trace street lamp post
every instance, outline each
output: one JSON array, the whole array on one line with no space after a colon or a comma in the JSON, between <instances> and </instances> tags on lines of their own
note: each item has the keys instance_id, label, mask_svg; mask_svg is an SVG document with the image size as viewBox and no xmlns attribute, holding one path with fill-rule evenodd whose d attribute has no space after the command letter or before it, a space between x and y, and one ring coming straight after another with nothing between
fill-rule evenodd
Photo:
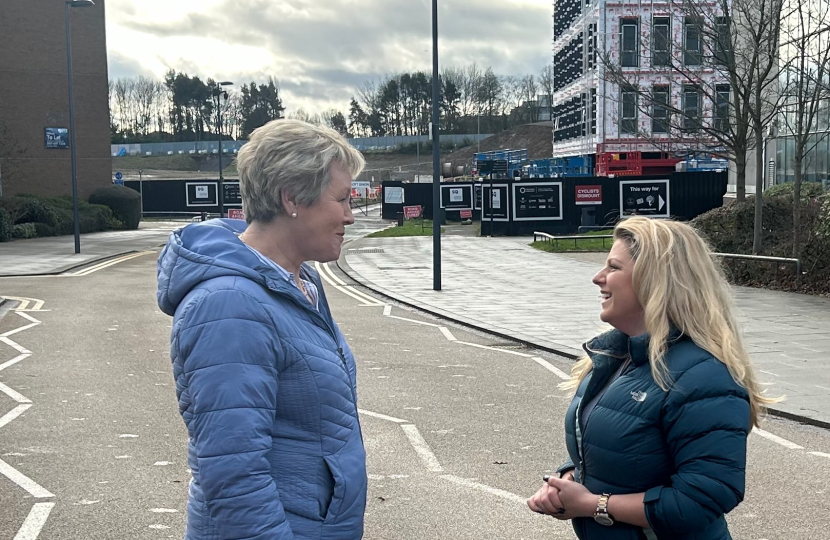
<instances>
[{"instance_id":1,"label":"street lamp post","mask_svg":"<svg viewBox=\"0 0 830 540\"><path fill-rule=\"evenodd\" d=\"M432 105L433 163L433 290L438 291L442 290L441 277L441 218L442 214L440 206L440 161L439 126L440 117L439 106L439 84L438 41L438 0L432 0L432 33L433 55Z\"/></svg>"},{"instance_id":2,"label":"street lamp post","mask_svg":"<svg viewBox=\"0 0 830 540\"><path fill-rule=\"evenodd\" d=\"M228 93L222 87L234 84L229 81L218 82L213 92L213 96L216 98L215 102L217 109L217 129L218 141L219 167L218 202L220 218L224 217L224 199L222 149L222 143L221 132L222 128L221 111L221 99L223 96L226 102L228 98Z\"/></svg>"},{"instance_id":3,"label":"street lamp post","mask_svg":"<svg viewBox=\"0 0 830 540\"><path fill-rule=\"evenodd\" d=\"M70 135L71 173L71 180L73 204L74 234L74 250L76 254L80 254L80 226L76 158L73 92L72 62L71 43L70 16L70 8L79 7L89 7L94 5L93 0L65 0L65 27L67 58L68 84Z\"/></svg>"}]
</instances>

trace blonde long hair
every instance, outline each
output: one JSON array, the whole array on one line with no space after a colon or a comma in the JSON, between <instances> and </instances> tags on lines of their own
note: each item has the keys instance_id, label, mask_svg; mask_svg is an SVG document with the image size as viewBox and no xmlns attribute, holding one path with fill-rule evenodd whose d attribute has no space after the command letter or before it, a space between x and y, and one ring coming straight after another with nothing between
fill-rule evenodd
<instances>
[{"instance_id":1,"label":"blonde long hair","mask_svg":"<svg viewBox=\"0 0 830 540\"><path fill-rule=\"evenodd\" d=\"M705 241L687 224L666 220L658 220L641 217L632 217L618 223L614 230L614 239L624 241L634 262L632 280L638 299L644 310L646 331L650 335L649 358L654 381L664 390L668 390L672 383L666 361L669 334L673 326L697 345L725 364L734 380L748 391L752 426L756 425L766 405L780 401L780 398L766 397L757 379L737 325L731 289ZM583 358L572 369L572 380L564 384L573 390L592 370L591 358Z\"/></svg>"}]
</instances>

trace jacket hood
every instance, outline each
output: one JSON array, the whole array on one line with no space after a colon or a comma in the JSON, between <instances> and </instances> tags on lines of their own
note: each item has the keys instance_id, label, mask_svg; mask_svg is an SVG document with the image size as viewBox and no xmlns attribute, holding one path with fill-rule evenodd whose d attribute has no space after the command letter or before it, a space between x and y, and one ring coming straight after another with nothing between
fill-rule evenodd
<instances>
[{"instance_id":1,"label":"jacket hood","mask_svg":"<svg viewBox=\"0 0 830 540\"><path fill-rule=\"evenodd\" d=\"M160 254L157 265L157 300L159 306L164 313L172 316L181 302L192 289L207 280L224 276L239 276L269 286L274 282L267 274L274 271L268 267L237 237L248 227L244 221L227 219L215 219L200 223L192 224L176 230L171 233L167 244Z\"/></svg>"}]
</instances>

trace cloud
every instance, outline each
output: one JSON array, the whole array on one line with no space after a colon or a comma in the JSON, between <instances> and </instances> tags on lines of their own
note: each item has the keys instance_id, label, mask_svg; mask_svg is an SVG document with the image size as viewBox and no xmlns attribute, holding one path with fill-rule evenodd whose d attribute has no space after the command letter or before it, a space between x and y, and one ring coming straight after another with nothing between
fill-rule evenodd
<instances>
[{"instance_id":1,"label":"cloud","mask_svg":"<svg viewBox=\"0 0 830 540\"><path fill-rule=\"evenodd\" d=\"M156 72L165 66L203 77L222 76L241 81L264 80L263 75L276 77L287 95L299 99L307 110L324 109L336 101L343 110L361 85L384 74L432 70L431 13L429 0L280 0L216 0L197 10L158 13L158 8L137 13L134 5L125 0L110 6L112 26L123 26L136 35L133 42L141 45L128 52L120 48L117 63L127 65L126 57ZM439 63L442 68L476 63L483 68L490 66L499 75L537 74L550 58L550 2L524 3L508 0L442 0L439 4ZM126 16L126 5L134 10ZM157 59L150 58L151 51L155 51Z\"/></svg>"}]
</instances>

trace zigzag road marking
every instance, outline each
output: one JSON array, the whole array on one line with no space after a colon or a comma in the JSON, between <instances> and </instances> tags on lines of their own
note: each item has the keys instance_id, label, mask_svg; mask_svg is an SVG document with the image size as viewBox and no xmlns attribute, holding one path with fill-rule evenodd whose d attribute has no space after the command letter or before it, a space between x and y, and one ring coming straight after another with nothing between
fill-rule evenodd
<instances>
[{"instance_id":1,"label":"zigzag road marking","mask_svg":"<svg viewBox=\"0 0 830 540\"><path fill-rule=\"evenodd\" d=\"M4 333L0 337L0 342L12 348L19 353L16 357L0 365L0 372L30 357L32 353L24 347L12 340L10 336L26 331L41 324L41 322L24 311L30 312L43 311L44 300L21 297L6 297L19 302L18 306L13 310L22 318L27 320L29 324ZM54 502L39 502L34 504L27 517L15 536L13 540L36 540L47 520L55 504ZM34 499L52 498L56 496L4 461L0 460L0 473L25 491ZM0 391L18 404L14 409L0 417L0 428L4 427L19 417L34 405L32 401L7 385L0 383Z\"/></svg>"}]
</instances>

